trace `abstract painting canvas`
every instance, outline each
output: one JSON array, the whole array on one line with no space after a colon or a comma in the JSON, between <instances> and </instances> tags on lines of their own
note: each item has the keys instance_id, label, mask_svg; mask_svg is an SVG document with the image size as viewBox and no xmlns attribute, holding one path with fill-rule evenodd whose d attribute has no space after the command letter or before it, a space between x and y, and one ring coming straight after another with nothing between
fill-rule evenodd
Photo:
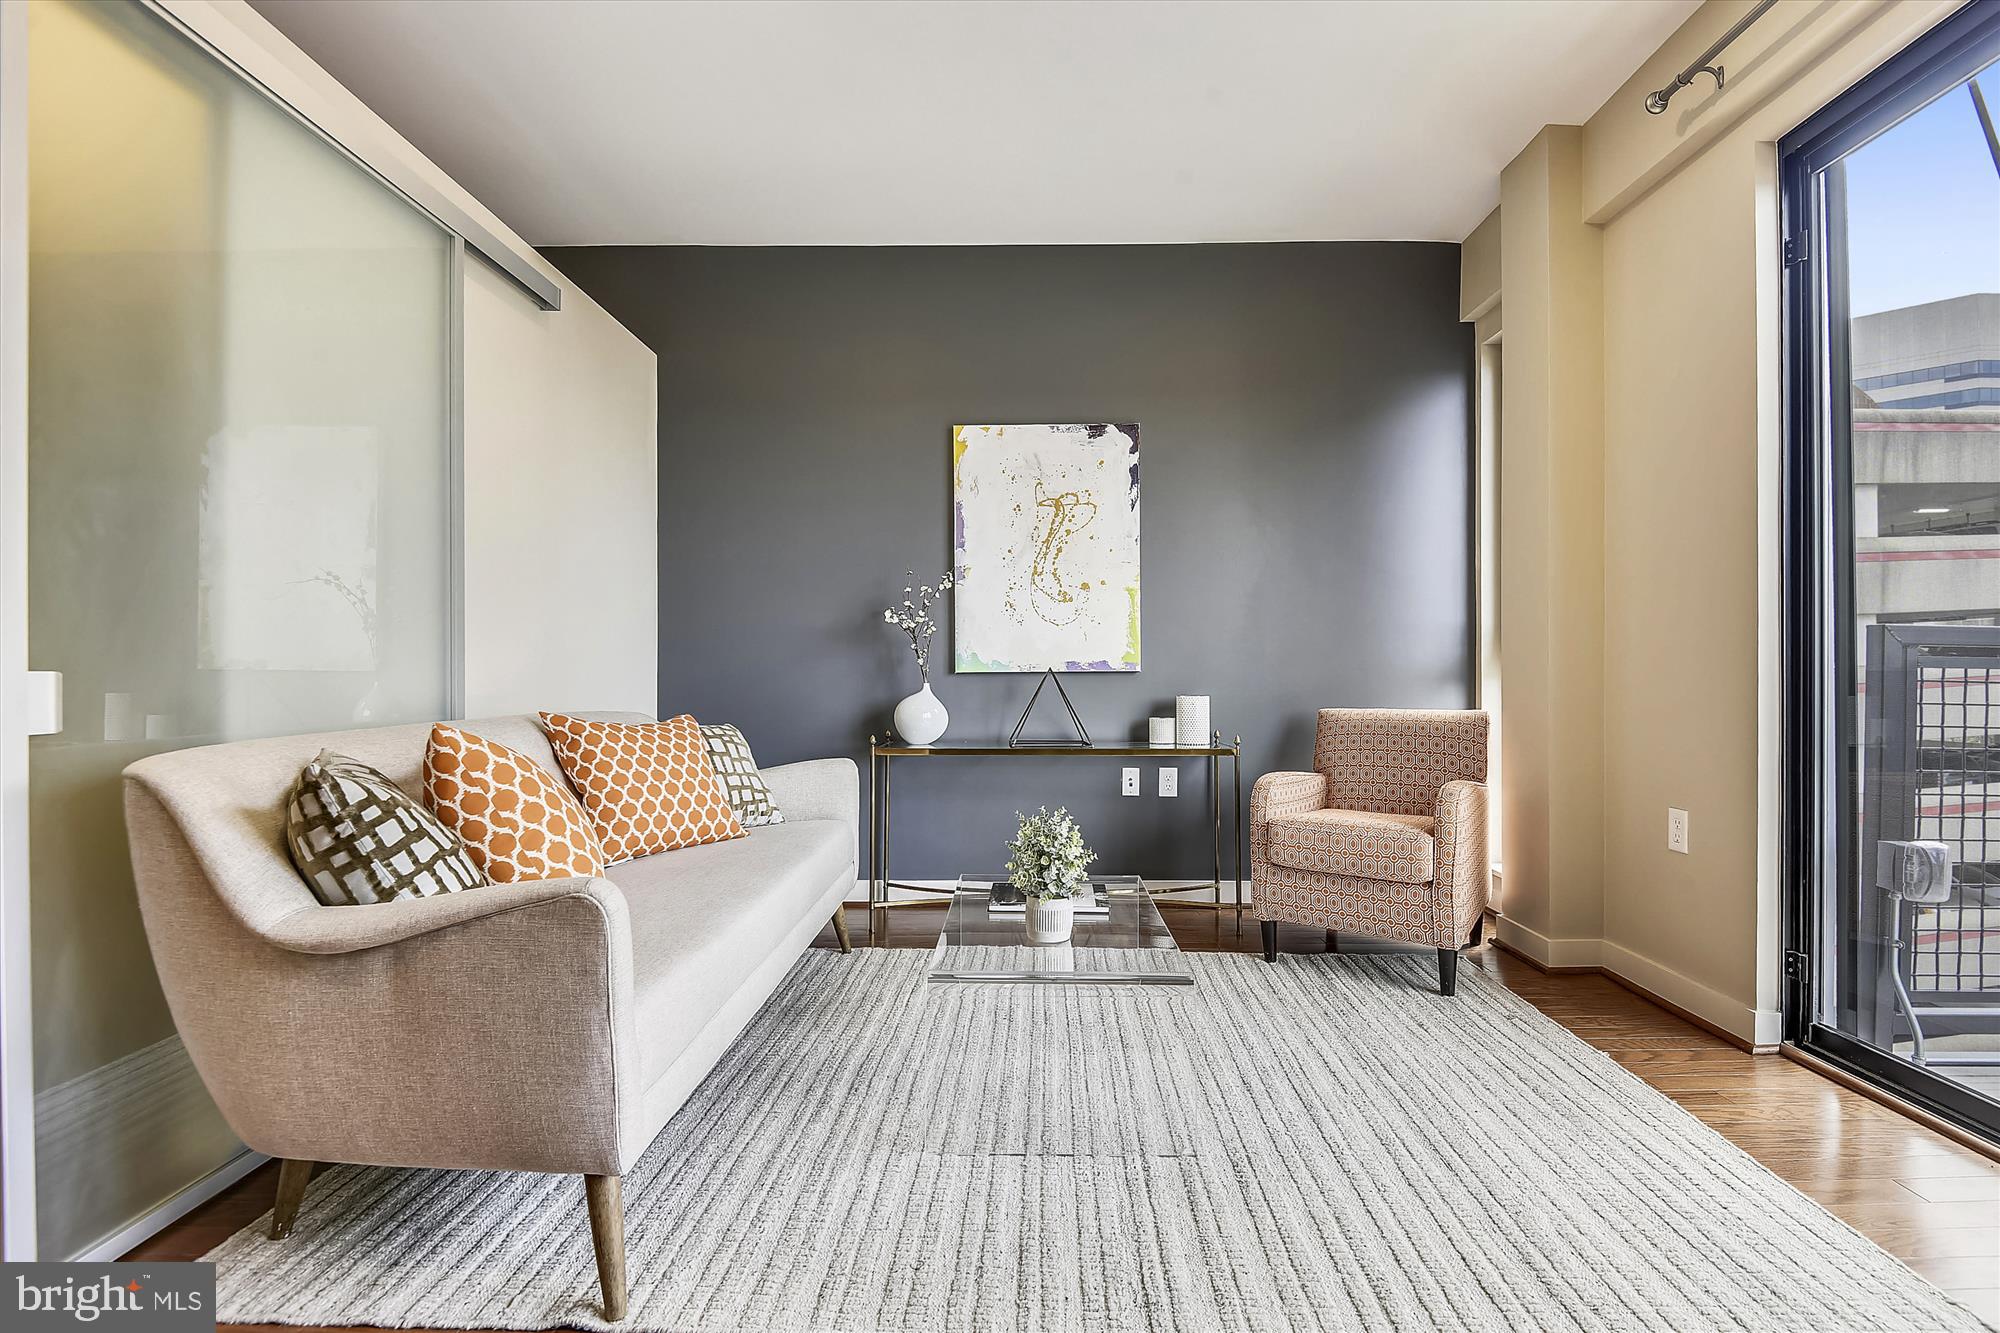
<instances>
[{"instance_id":1,"label":"abstract painting canvas","mask_svg":"<svg viewBox=\"0 0 2000 1333\"><path fill-rule=\"evenodd\" d=\"M958 672L1137 671L1140 667L1140 512L1139 427L1135 424L1075 424L1071 425L963 425L954 427L955 530L954 665Z\"/></svg>"}]
</instances>

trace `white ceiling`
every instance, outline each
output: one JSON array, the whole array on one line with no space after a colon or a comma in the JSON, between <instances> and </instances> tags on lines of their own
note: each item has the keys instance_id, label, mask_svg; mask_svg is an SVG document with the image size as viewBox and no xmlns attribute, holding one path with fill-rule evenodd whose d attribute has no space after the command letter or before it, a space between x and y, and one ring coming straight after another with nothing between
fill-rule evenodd
<instances>
[{"instance_id":1,"label":"white ceiling","mask_svg":"<svg viewBox=\"0 0 2000 1333\"><path fill-rule=\"evenodd\" d=\"M255 7L533 244L984 244L1463 238L1497 203L1497 173L1544 124L1584 121L1696 7L1699 0L1137 0L642 2L638 0L253 0Z\"/></svg>"}]
</instances>

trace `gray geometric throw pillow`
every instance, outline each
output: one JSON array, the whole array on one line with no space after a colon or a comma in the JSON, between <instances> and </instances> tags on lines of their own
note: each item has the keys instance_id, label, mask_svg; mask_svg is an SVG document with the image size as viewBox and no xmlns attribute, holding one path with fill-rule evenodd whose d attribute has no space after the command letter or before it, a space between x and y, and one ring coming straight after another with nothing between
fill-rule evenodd
<instances>
[{"instance_id":1,"label":"gray geometric throw pillow","mask_svg":"<svg viewBox=\"0 0 2000 1333\"><path fill-rule=\"evenodd\" d=\"M759 772L750 747L738 728L730 724L701 725L710 764L741 824L748 828L783 823L783 816Z\"/></svg>"},{"instance_id":2,"label":"gray geometric throw pillow","mask_svg":"<svg viewBox=\"0 0 2000 1333\"><path fill-rule=\"evenodd\" d=\"M471 859L462 839L377 769L325 749L298 776L288 802L286 840L291 859L317 898L325 905L356 905L430 896L484 886L489 882Z\"/></svg>"}]
</instances>

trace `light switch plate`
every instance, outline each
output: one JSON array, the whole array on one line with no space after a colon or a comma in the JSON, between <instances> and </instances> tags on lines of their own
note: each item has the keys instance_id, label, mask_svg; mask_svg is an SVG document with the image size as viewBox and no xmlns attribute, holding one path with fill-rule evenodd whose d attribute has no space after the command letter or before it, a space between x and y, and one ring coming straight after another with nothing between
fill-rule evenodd
<instances>
[{"instance_id":1,"label":"light switch plate","mask_svg":"<svg viewBox=\"0 0 2000 1333\"><path fill-rule=\"evenodd\" d=\"M1689 854L1689 815L1687 811L1670 807L1668 811L1667 834L1668 851L1684 854Z\"/></svg>"},{"instance_id":2,"label":"light switch plate","mask_svg":"<svg viewBox=\"0 0 2000 1333\"><path fill-rule=\"evenodd\" d=\"M1158 795L1162 797L1176 797L1178 784L1178 768L1171 766L1160 768L1158 775Z\"/></svg>"},{"instance_id":3,"label":"light switch plate","mask_svg":"<svg viewBox=\"0 0 2000 1333\"><path fill-rule=\"evenodd\" d=\"M1136 767L1125 767L1122 771L1121 795L1129 797L1137 797L1140 793L1140 769Z\"/></svg>"}]
</instances>

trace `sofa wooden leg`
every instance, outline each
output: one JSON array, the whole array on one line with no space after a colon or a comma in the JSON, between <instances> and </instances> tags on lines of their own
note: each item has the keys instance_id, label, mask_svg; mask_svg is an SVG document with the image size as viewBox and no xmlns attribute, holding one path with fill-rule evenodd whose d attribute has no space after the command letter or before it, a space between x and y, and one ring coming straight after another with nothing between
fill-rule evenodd
<instances>
[{"instance_id":1,"label":"sofa wooden leg","mask_svg":"<svg viewBox=\"0 0 2000 1333\"><path fill-rule=\"evenodd\" d=\"M273 1209L270 1236L274 1240L284 1239L291 1233L314 1167L313 1160L283 1159L280 1165L279 1176Z\"/></svg>"},{"instance_id":2,"label":"sofa wooden leg","mask_svg":"<svg viewBox=\"0 0 2000 1333\"><path fill-rule=\"evenodd\" d=\"M1455 994L1458 953L1456 949L1439 948L1437 952L1439 973L1439 991L1442 996L1450 997Z\"/></svg>"},{"instance_id":3,"label":"sofa wooden leg","mask_svg":"<svg viewBox=\"0 0 2000 1333\"><path fill-rule=\"evenodd\" d=\"M1338 952L1338 935L1336 930L1328 929L1325 933L1325 952L1334 953Z\"/></svg>"},{"instance_id":4,"label":"sofa wooden leg","mask_svg":"<svg viewBox=\"0 0 2000 1333\"><path fill-rule=\"evenodd\" d=\"M1277 958L1278 922L1270 920L1260 921L1264 957L1265 961L1275 963Z\"/></svg>"},{"instance_id":5,"label":"sofa wooden leg","mask_svg":"<svg viewBox=\"0 0 2000 1333\"><path fill-rule=\"evenodd\" d=\"M627 1313L627 1297L621 1176L613 1175L585 1175L584 1179L593 1242L604 1308L604 1317L611 1322L623 1321Z\"/></svg>"},{"instance_id":6,"label":"sofa wooden leg","mask_svg":"<svg viewBox=\"0 0 2000 1333\"><path fill-rule=\"evenodd\" d=\"M1477 947L1483 942L1485 933L1485 918L1483 912L1476 918L1470 941L1472 947Z\"/></svg>"},{"instance_id":7,"label":"sofa wooden leg","mask_svg":"<svg viewBox=\"0 0 2000 1333\"><path fill-rule=\"evenodd\" d=\"M839 949L842 954L848 954L852 952L851 940L843 906L837 908L830 920L837 937Z\"/></svg>"}]
</instances>

